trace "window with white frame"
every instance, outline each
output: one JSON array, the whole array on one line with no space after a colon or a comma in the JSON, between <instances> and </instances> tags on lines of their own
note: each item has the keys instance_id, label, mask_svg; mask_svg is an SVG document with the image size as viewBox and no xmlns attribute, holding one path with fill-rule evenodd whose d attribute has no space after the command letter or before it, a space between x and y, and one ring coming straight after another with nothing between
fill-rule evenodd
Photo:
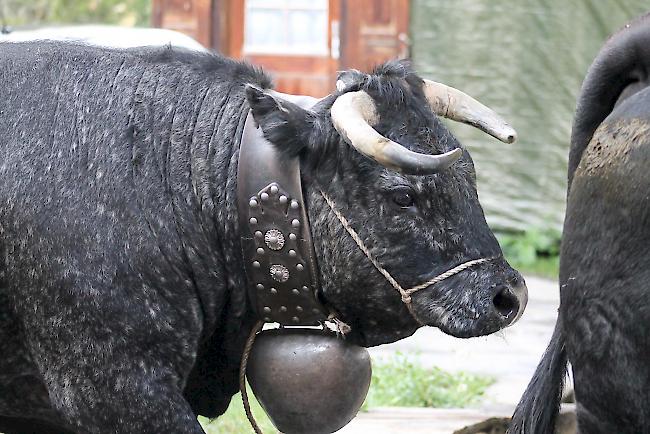
<instances>
[{"instance_id":1,"label":"window with white frame","mask_svg":"<svg viewBox=\"0 0 650 434\"><path fill-rule=\"evenodd\" d=\"M277 54L328 55L327 31L328 27L328 0L245 0L245 21L244 54Z\"/></svg>"}]
</instances>

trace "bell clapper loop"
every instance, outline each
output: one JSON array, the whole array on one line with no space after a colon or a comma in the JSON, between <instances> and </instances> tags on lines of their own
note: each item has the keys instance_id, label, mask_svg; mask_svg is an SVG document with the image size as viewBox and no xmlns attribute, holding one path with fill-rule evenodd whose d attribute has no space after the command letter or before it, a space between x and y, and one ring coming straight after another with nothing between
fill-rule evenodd
<instances>
[{"instance_id":1,"label":"bell clapper loop","mask_svg":"<svg viewBox=\"0 0 650 434\"><path fill-rule=\"evenodd\" d=\"M246 371L248 360L253 344L258 333L261 332L264 325L264 321L258 321L253 327L245 345L239 372L239 383L242 400L246 415L252 427L256 434L263 434L254 417L251 410L246 387Z\"/></svg>"}]
</instances>

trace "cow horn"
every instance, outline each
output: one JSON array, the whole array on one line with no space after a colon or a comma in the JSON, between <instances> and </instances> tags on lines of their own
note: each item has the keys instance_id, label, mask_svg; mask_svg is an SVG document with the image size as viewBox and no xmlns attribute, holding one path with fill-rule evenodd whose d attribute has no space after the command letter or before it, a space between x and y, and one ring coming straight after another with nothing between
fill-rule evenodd
<instances>
[{"instance_id":1,"label":"cow horn","mask_svg":"<svg viewBox=\"0 0 650 434\"><path fill-rule=\"evenodd\" d=\"M371 125L375 125L379 120L374 101L365 91L347 92L338 97L331 108L331 117L334 126L346 141L363 154L373 159L383 166L406 174L421 175L436 173L445 170L460 158L462 151L457 148L444 154L436 155L423 154L411 151L399 144L379 134Z\"/></svg>"},{"instance_id":2,"label":"cow horn","mask_svg":"<svg viewBox=\"0 0 650 434\"><path fill-rule=\"evenodd\" d=\"M423 89L425 95L433 112L440 116L471 125L500 140L506 143L513 143L517 137L516 131L504 120L492 110L474 99L468 95L456 89L440 83L425 79Z\"/></svg>"}]
</instances>

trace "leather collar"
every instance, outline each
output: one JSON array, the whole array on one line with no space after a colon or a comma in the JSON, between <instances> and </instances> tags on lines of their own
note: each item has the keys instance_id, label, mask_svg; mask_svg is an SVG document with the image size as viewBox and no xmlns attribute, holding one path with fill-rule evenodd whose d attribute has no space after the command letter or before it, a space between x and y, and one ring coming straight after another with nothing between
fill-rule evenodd
<instances>
[{"instance_id":1,"label":"leather collar","mask_svg":"<svg viewBox=\"0 0 650 434\"><path fill-rule=\"evenodd\" d=\"M327 320L328 311L318 299L319 287L317 266L301 184L299 159L285 157L267 140L249 111L245 124L240 147L237 181L238 207L242 249L247 280L247 291L258 317L266 322L275 322L285 325L316 325Z\"/></svg>"}]
</instances>

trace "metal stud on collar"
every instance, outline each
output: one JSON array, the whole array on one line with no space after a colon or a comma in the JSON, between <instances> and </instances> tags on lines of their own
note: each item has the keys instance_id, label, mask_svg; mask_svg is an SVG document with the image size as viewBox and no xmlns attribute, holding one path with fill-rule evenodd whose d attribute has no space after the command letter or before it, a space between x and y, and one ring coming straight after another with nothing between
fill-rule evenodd
<instances>
[{"instance_id":1,"label":"metal stud on collar","mask_svg":"<svg viewBox=\"0 0 650 434\"><path fill-rule=\"evenodd\" d=\"M276 229L269 229L264 236L264 240L266 244L270 249L275 250L281 250L285 243L285 241L283 233Z\"/></svg>"},{"instance_id":2,"label":"metal stud on collar","mask_svg":"<svg viewBox=\"0 0 650 434\"><path fill-rule=\"evenodd\" d=\"M277 322L288 325L313 325L323 321L327 316L322 306L317 299L311 273L307 272L308 262L308 245L299 235L303 233L301 203L292 197L276 182L268 185L254 196L248 198L248 227L251 237L244 237L242 245L246 261L250 265L246 267L249 279L253 280L256 291L257 308L265 322Z\"/></svg>"},{"instance_id":3,"label":"metal stud on collar","mask_svg":"<svg viewBox=\"0 0 650 434\"><path fill-rule=\"evenodd\" d=\"M272 278L278 282L284 283L289 279L290 275L289 271L284 265L278 264L273 264L270 268L270 273Z\"/></svg>"},{"instance_id":4,"label":"metal stud on collar","mask_svg":"<svg viewBox=\"0 0 650 434\"><path fill-rule=\"evenodd\" d=\"M276 322L286 325L317 325L326 321L333 315L319 298L319 282L316 258L303 196L300 172L300 162L298 158L288 158L279 152L277 148L265 138L261 129L249 111L244 124L240 146L237 174L237 201L243 258L246 275L248 297L258 317L266 322Z\"/></svg>"}]
</instances>

